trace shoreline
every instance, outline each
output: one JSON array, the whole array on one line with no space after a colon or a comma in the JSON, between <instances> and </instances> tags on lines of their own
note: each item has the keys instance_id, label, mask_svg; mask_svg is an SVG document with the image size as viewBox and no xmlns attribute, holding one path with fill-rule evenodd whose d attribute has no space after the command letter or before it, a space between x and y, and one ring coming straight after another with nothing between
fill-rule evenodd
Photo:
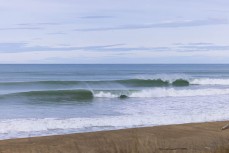
<instances>
[{"instance_id":1,"label":"shoreline","mask_svg":"<svg viewBox=\"0 0 229 153\"><path fill-rule=\"evenodd\" d=\"M209 152L221 150L225 150L229 153L229 129L225 130L221 130L222 127L229 123L229 121L219 121L215 122L193 123L184 124L168 125L148 127L135 128L116 130L81 133L61 135L48 136L25 138L14 139L0 140L0 153L28 153L32 152L34 153L38 152L47 153L88 153L101 153L132 152L140 152L144 153L153 152L170 152L174 151L179 152Z\"/></svg>"}]
</instances>

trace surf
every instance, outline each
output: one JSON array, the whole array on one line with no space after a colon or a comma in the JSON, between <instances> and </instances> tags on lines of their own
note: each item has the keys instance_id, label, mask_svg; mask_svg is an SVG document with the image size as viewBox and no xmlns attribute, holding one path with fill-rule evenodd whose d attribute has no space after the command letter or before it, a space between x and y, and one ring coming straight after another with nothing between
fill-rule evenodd
<instances>
[{"instance_id":1,"label":"surf","mask_svg":"<svg viewBox=\"0 0 229 153\"><path fill-rule=\"evenodd\" d=\"M91 100L94 98L119 98L123 99L128 98L149 98L170 97L184 97L201 96L222 95L229 94L229 89L208 88L204 89L187 89L167 88L151 88L153 89L131 90L88 90L84 89L76 90L54 90L38 91L20 92L2 95L0 95L0 98L4 99L11 98L25 98L30 100L47 101L53 101L57 102L62 101L84 101Z\"/></svg>"}]
</instances>

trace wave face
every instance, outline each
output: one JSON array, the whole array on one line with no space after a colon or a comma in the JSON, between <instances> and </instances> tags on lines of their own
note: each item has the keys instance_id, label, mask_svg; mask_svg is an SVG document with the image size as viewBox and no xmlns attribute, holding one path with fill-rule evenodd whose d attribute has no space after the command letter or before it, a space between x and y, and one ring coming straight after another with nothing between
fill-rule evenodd
<instances>
[{"instance_id":1,"label":"wave face","mask_svg":"<svg viewBox=\"0 0 229 153\"><path fill-rule=\"evenodd\" d=\"M30 100L43 101L56 101L54 102L63 101L81 101L90 100L93 98L93 94L92 91L88 90L47 90L45 91L37 91L21 92L9 94L4 95L0 96L0 98L26 98Z\"/></svg>"}]
</instances>

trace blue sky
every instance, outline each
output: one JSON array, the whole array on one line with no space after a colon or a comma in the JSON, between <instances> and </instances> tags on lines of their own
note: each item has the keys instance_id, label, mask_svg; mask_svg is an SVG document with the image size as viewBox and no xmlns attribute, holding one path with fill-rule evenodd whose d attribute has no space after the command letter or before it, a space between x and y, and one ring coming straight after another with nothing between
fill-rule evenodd
<instances>
[{"instance_id":1,"label":"blue sky","mask_svg":"<svg viewBox=\"0 0 229 153\"><path fill-rule=\"evenodd\" d=\"M1 20L0 25L0 63L229 63L229 0L223 0L124 0L30 0L0 0L0 16Z\"/></svg>"}]
</instances>

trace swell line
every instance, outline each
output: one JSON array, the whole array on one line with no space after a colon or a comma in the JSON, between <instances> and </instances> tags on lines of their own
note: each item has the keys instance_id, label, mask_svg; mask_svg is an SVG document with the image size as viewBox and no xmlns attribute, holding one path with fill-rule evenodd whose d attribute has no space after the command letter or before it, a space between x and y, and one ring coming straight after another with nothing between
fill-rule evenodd
<instances>
[{"instance_id":1,"label":"swell line","mask_svg":"<svg viewBox=\"0 0 229 153\"><path fill-rule=\"evenodd\" d=\"M171 81L160 79L128 79L124 80L111 80L93 81L40 81L22 82L2 82L0 83L0 87L3 86L13 86L11 87L16 86L70 86L86 84L91 85L97 85L116 84L120 84L129 87L157 87L176 86L189 86L189 84L190 84L188 80L180 79L176 79L178 80Z\"/></svg>"}]
</instances>

